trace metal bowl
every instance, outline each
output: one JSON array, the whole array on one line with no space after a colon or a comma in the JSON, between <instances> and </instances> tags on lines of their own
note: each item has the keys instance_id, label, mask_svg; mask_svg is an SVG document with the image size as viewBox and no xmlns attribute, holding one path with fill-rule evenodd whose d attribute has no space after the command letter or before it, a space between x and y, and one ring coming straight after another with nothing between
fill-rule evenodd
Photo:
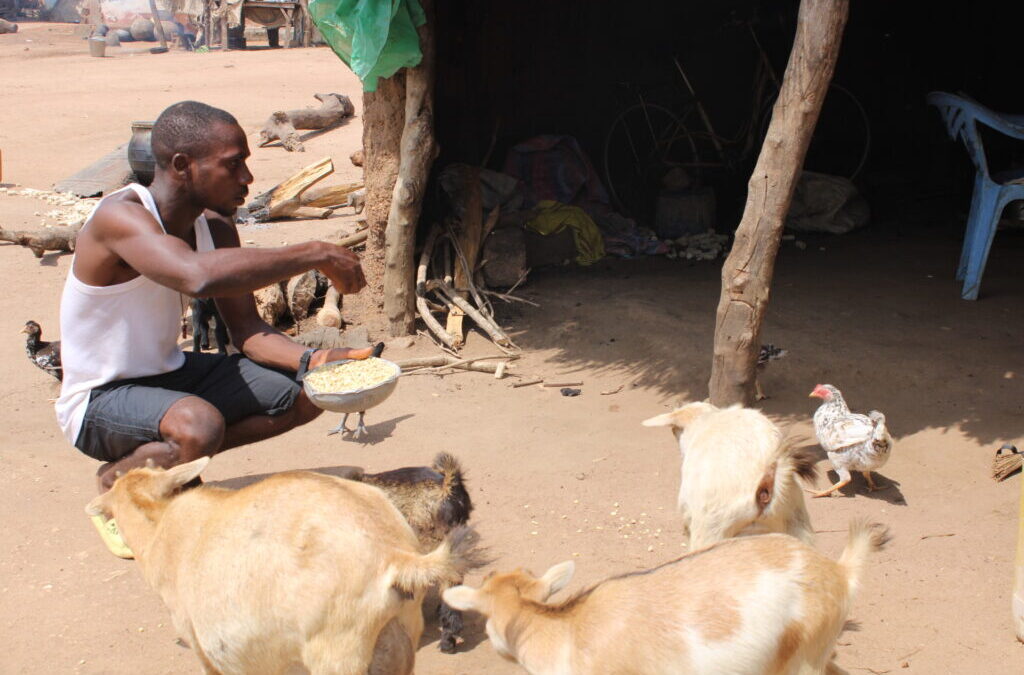
<instances>
[{"instance_id":1,"label":"metal bowl","mask_svg":"<svg viewBox=\"0 0 1024 675\"><path fill-rule=\"evenodd\" d=\"M401 374L401 368L396 364L385 359L379 359L393 368L393 374L387 379L372 387L362 389L336 392L321 392L310 384L308 375L319 371L332 365L348 362L353 359L345 359L326 363L308 372L303 381L304 390L308 398L319 408L333 412L348 413L359 413L378 405L388 398L397 386L398 379Z\"/></svg>"}]
</instances>

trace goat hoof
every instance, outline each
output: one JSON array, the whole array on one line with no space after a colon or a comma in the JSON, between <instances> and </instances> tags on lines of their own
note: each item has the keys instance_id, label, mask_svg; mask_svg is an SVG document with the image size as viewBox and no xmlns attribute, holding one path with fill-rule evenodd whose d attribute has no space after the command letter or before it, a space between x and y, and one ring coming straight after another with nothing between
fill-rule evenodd
<instances>
[{"instance_id":1,"label":"goat hoof","mask_svg":"<svg viewBox=\"0 0 1024 675\"><path fill-rule=\"evenodd\" d=\"M439 642L439 648L442 653L451 654L456 652L457 644L456 640L454 636L442 636Z\"/></svg>"}]
</instances>

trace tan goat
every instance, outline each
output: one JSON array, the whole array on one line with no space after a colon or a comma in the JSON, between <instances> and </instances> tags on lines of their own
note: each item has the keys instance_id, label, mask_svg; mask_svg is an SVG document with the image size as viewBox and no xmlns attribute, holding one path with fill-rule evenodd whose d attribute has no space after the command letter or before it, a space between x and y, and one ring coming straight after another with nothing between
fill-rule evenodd
<instances>
[{"instance_id":1,"label":"tan goat","mask_svg":"<svg viewBox=\"0 0 1024 675\"><path fill-rule=\"evenodd\" d=\"M688 404L672 412L656 416L643 422L644 426L670 426L677 437L682 458L680 488L678 501L693 550L734 536L775 532L790 534L809 544L814 544L813 529L807 512L802 488L796 477L814 481L817 458L809 451L796 448L784 438L778 427L759 411L737 406L721 409L703 402Z\"/></svg>"},{"instance_id":2,"label":"tan goat","mask_svg":"<svg viewBox=\"0 0 1024 675\"><path fill-rule=\"evenodd\" d=\"M136 469L119 478L110 491L91 501L86 512L114 517L145 578L169 606L178 635L191 645L208 674L300 672L349 674L410 673L423 626L421 606L425 590L435 584L456 582L478 563L475 533L467 527L454 530L434 551L421 555L414 531L386 496L375 487L311 472L280 473L236 491L206 486L181 492L180 487L200 474L208 457L166 470Z\"/></svg>"},{"instance_id":3,"label":"tan goat","mask_svg":"<svg viewBox=\"0 0 1024 675\"><path fill-rule=\"evenodd\" d=\"M837 563L789 535L773 534L727 540L652 569L608 579L560 604L547 604L548 597L567 585L575 569L571 561L554 566L539 579L522 570L489 576L479 589L459 585L445 592L444 599L454 608L482 613L487 619L486 632L498 653L517 662L531 675L604 675L614 673L637 675L707 675L720 673L781 675L843 672L830 663L835 641L844 625L866 554L883 546L888 536L883 528L858 523L851 525L848 544Z\"/></svg>"}]
</instances>

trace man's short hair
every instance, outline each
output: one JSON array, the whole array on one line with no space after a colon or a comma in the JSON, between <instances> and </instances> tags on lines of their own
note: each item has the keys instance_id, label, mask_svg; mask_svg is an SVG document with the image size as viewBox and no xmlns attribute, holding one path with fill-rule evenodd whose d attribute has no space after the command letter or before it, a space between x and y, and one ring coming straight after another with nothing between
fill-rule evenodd
<instances>
[{"instance_id":1,"label":"man's short hair","mask_svg":"<svg viewBox=\"0 0 1024 675\"><path fill-rule=\"evenodd\" d=\"M195 101L183 101L167 107L160 115L154 124L151 135L151 145L158 166L166 168L175 154L182 153L196 158L205 156L216 137L214 127L218 124L238 125L236 118L226 111Z\"/></svg>"}]
</instances>

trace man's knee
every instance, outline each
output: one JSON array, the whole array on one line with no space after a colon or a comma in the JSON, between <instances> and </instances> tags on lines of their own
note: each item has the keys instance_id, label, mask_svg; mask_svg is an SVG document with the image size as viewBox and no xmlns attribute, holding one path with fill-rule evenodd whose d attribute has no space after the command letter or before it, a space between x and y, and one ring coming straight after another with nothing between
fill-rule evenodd
<instances>
[{"instance_id":1,"label":"man's knee","mask_svg":"<svg viewBox=\"0 0 1024 675\"><path fill-rule=\"evenodd\" d=\"M218 450L223 440L226 425L223 416L214 406L202 399L194 396L189 396L174 403L164 416L160 424L160 432L164 439L186 453L182 460L187 461L195 456L211 454Z\"/></svg>"}]
</instances>

